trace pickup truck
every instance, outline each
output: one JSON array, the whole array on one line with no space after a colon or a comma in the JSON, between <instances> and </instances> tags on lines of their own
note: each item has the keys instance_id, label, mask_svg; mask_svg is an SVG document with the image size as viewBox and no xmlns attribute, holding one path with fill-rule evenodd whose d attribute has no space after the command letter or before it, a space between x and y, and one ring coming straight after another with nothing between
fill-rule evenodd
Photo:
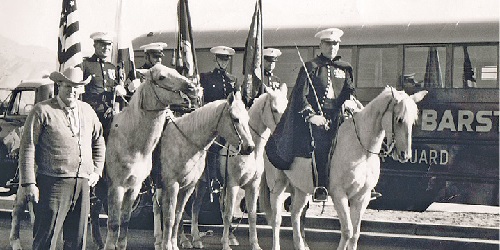
<instances>
[{"instance_id":1,"label":"pickup truck","mask_svg":"<svg viewBox=\"0 0 500 250\"><path fill-rule=\"evenodd\" d=\"M18 161L18 152L20 140L24 124L28 114L35 104L41 101L54 97L54 82L47 78L39 78L41 79L24 80L10 92L5 101L0 104L0 170L2 174L0 176L0 196L9 196L17 192L18 184L18 173L17 169Z\"/></svg>"}]
</instances>

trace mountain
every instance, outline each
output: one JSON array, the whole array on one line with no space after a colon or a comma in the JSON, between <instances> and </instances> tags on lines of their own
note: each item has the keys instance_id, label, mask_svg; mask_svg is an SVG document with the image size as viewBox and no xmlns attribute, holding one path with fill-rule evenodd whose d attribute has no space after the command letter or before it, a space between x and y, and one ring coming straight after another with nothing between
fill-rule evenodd
<instances>
[{"instance_id":1,"label":"mountain","mask_svg":"<svg viewBox=\"0 0 500 250\"><path fill-rule=\"evenodd\" d=\"M56 51L51 51L50 49L36 46L22 45L5 37L0 36L0 88L14 88L19 84L21 80L27 79L40 78L45 74L47 74L55 70L57 66L57 55Z\"/></svg>"}]
</instances>

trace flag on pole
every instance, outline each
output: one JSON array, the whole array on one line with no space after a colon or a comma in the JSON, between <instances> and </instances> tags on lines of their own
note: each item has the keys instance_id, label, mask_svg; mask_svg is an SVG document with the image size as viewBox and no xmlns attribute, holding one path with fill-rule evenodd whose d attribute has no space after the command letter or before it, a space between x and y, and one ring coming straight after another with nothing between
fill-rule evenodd
<instances>
[{"instance_id":1,"label":"flag on pole","mask_svg":"<svg viewBox=\"0 0 500 250\"><path fill-rule=\"evenodd\" d=\"M424 77L424 87L435 87L440 88L444 87L442 79L442 75L440 65L438 52L436 48L431 46L429 49L426 66L426 71Z\"/></svg>"},{"instance_id":2,"label":"flag on pole","mask_svg":"<svg viewBox=\"0 0 500 250\"><path fill-rule=\"evenodd\" d=\"M126 28L126 24L123 13L125 9L123 4L123 0L117 0L117 10L116 14L115 23L116 36L113 48L112 59L113 64L117 66L118 77L118 81L120 85L125 86L132 81L136 79L135 67L134 60L134 54L131 40Z\"/></svg>"},{"instance_id":3,"label":"flag on pole","mask_svg":"<svg viewBox=\"0 0 500 250\"><path fill-rule=\"evenodd\" d=\"M464 54L463 74L463 87L466 88L472 88L476 87L476 80L474 76L474 72L472 68L472 64L469 55L467 46L463 46Z\"/></svg>"},{"instance_id":4,"label":"flag on pole","mask_svg":"<svg viewBox=\"0 0 500 250\"><path fill-rule=\"evenodd\" d=\"M178 25L177 46L174 52L174 65L177 71L184 76L190 78L198 87L199 83L199 74L197 64L196 55L192 32L191 19L188 3L188 0L179 0L177 12L178 18ZM202 93L198 93L201 95L196 98L186 98L190 102L184 105L171 105L171 109L180 111L182 113L187 112L202 105Z\"/></svg>"},{"instance_id":5,"label":"flag on pole","mask_svg":"<svg viewBox=\"0 0 500 250\"><path fill-rule=\"evenodd\" d=\"M262 86L263 65L262 64L263 54L262 56L263 48L263 39L262 16L262 7L261 0L257 0L255 6L255 10L253 15L251 24L245 45L245 51L243 61L243 72L244 78L243 85L243 97L246 104L248 107L250 105Z\"/></svg>"},{"instance_id":6,"label":"flag on pole","mask_svg":"<svg viewBox=\"0 0 500 250\"><path fill-rule=\"evenodd\" d=\"M79 34L79 20L78 16L76 0L62 0L62 8L60 22L59 26L58 49L58 71L63 72L67 68L74 67L82 63L83 59L81 51L81 46Z\"/></svg>"},{"instance_id":7,"label":"flag on pole","mask_svg":"<svg viewBox=\"0 0 500 250\"><path fill-rule=\"evenodd\" d=\"M188 3L188 0L179 0L178 5L178 26L179 24L177 47L175 51L175 66L178 72L186 77L194 79L197 85L199 78L199 74L196 62L196 56L192 33L191 20Z\"/></svg>"}]
</instances>

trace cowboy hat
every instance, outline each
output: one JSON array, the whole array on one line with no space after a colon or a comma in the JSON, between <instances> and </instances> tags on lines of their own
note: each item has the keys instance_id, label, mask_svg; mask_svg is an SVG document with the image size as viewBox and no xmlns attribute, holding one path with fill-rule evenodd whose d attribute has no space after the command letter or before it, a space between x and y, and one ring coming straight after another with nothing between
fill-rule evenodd
<instances>
[{"instance_id":1,"label":"cowboy hat","mask_svg":"<svg viewBox=\"0 0 500 250\"><path fill-rule=\"evenodd\" d=\"M69 68L65 69L62 73L57 71L52 72L49 77L49 78L55 82L64 82L69 83L74 86L80 86L88 84L91 79L90 75L86 80L82 80L83 78L83 72L80 67L75 67L73 68Z\"/></svg>"}]
</instances>

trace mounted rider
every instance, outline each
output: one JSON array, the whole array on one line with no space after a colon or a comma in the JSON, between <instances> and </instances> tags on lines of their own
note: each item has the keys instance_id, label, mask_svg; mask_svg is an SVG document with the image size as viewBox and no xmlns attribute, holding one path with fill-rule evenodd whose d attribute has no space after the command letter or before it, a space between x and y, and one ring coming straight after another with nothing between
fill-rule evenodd
<instances>
[{"instance_id":1,"label":"mounted rider","mask_svg":"<svg viewBox=\"0 0 500 250\"><path fill-rule=\"evenodd\" d=\"M329 171L329 153L333 143L336 139L338 128L343 120L343 115L346 101L353 105L352 109L363 108L362 104L354 98L355 92L351 65L340 58L337 54L343 31L336 28L330 28L319 32L314 36L320 39L320 46L321 54L304 64L301 68L291 95L287 110L270 139L266 147L266 151L271 162L279 169L288 169L295 157L312 158L313 166L313 181L315 188L313 200L320 201L326 200L328 195L327 191Z\"/></svg>"}]
</instances>

